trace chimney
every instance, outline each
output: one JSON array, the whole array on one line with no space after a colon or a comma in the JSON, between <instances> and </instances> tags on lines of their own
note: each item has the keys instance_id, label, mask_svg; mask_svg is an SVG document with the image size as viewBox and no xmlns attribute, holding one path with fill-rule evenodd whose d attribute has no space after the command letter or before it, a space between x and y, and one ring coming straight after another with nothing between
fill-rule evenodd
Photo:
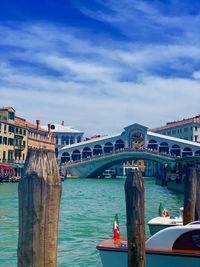
<instances>
[{"instance_id":1,"label":"chimney","mask_svg":"<svg viewBox=\"0 0 200 267\"><path fill-rule=\"evenodd\" d=\"M48 124L48 133L52 132L51 131L51 124Z\"/></svg>"},{"instance_id":2,"label":"chimney","mask_svg":"<svg viewBox=\"0 0 200 267\"><path fill-rule=\"evenodd\" d=\"M40 124L40 120L36 120L36 125L38 131Z\"/></svg>"},{"instance_id":3,"label":"chimney","mask_svg":"<svg viewBox=\"0 0 200 267\"><path fill-rule=\"evenodd\" d=\"M64 122L63 119L61 125L64 126Z\"/></svg>"}]
</instances>

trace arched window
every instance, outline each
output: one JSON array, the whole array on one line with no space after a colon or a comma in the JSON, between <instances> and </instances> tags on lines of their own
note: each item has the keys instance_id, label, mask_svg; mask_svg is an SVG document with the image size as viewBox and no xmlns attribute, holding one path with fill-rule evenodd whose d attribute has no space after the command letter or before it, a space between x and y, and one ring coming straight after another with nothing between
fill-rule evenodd
<instances>
[{"instance_id":1,"label":"arched window","mask_svg":"<svg viewBox=\"0 0 200 267\"><path fill-rule=\"evenodd\" d=\"M78 136L77 139L77 143L80 143L81 141L81 136Z\"/></svg>"},{"instance_id":2,"label":"arched window","mask_svg":"<svg viewBox=\"0 0 200 267\"><path fill-rule=\"evenodd\" d=\"M70 144L74 144L74 137L72 136L70 136Z\"/></svg>"},{"instance_id":3,"label":"arched window","mask_svg":"<svg viewBox=\"0 0 200 267\"><path fill-rule=\"evenodd\" d=\"M95 145L93 151L93 155L98 155L103 153L103 151L101 145Z\"/></svg>"},{"instance_id":4,"label":"arched window","mask_svg":"<svg viewBox=\"0 0 200 267\"><path fill-rule=\"evenodd\" d=\"M200 150L198 150L195 152L195 156L200 156Z\"/></svg>"},{"instance_id":5,"label":"arched window","mask_svg":"<svg viewBox=\"0 0 200 267\"><path fill-rule=\"evenodd\" d=\"M70 156L68 152L64 152L61 157L61 162L64 163L69 161L70 160Z\"/></svg>"},{"instance_id":6,"label":"arched window","mask_svg":"<svg viewBox=\"0 0 200 267\"><path fill-rule=\"evenodd\" d=\"M87 158L92 156L91 148L87 147L86 146L83 150L82 154L82 158Z\"/></svg>"},{"instance_id":7,"label":"arched window","mask_svg":"<svg viewBox=\"0 0 200 267\"><path fill-rule=\"evenodd\" d=\"M72 153L72 159L73 161L77 161L81 159L81 155L80 151L76 149L76 151L75 149Z\"/></svg>"},{"instance_id":8,"label":"arched window","mask_svg":"<svg viewBox=\"0 0 200 267\"><path fill-rule=\"evenodd\" d=\"M107 142L104 146L104 153L109 153L113 152L113 146L111 142Z\"/></svg>"},{"instance_id":9,"label":"arched window","mask_svg":"<svg viewBox=\"0 0 200 267\"><path fill-rule=\"evenodd\" d=\"M180 156L181 154L181 150L179 146L175 144L175 145L172 146L171 151L171 155L174 156Z\"/></svg>"},{"instance_id":10,"label":"arched window","mask_svg":"<svg viewBox=\"0 0 200 267\"><path fill-rule=\"evenodd\" d=\"M158 149L158 145L156 141L152 139L152 141L151 139L148 143L148 146L147 146L149 149L156 150Z\"/></svg>"},{"instance_id":11,"label":"arched window","mask_svg":"<svg viewBox=\"0 0 200 267\"><path fill-rule=\"evenodd\" d=\"M160 142L159 151L159 152L168 154L169 152L169 147L168 143L164 142L162 142L161 144Z\"/></svg>"},{"instance_id":12,"label":"arched window","mask_svg":"<svg viewBox=\"0 0 200 267\"><path fill-rule=\"evenodd\" d=\"M69 145L69 136L65 136L65 139L66 145Z\"/></svg>"},{"instance_id":13,"label":"arched window","mask_svg":"<svg viewBox=\"0 0 200 267\"><path fill-rule=\"evenodd\" d=\"M61 145L65 145L65 136L62 136L61 139Z\"/></svg>"},{"instance_id":14,"label":"arched window","mask_svg":"<svg viewBox=\"0 0 200 267\"><path fill-rule=\"evenodd\" d=\"M116 141L115 146L115 150L123 149L125 146L123 140L120 139Z\"/></svg>"},{"instance_id":15,"label":"arched window","mask_svg":"<svg viewBox=\"0 0 200 267\"><path fill-rule=\"evenodd\" d=\"M191 148L187 147L183 149L182 153L182 157L188 156L192 156L192 152Z\"/></svg>"}]
</instances>

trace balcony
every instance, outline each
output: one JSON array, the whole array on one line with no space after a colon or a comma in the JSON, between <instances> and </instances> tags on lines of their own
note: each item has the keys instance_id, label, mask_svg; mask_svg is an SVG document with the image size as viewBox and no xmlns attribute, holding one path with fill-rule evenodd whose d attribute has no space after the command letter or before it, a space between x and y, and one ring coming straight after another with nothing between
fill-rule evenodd
<instances>
[{"instance_id":1,"label":"balcony","mask_svg":"<svg viewBox=\"0 0 200 267\"><path fill-rule=\"evenodd\" d=\"M23 151L25 148L25 146L21 145L16 145L15 143L14 148L15 152L17 149L19 151Z\"/></svg>"}]
</instances>

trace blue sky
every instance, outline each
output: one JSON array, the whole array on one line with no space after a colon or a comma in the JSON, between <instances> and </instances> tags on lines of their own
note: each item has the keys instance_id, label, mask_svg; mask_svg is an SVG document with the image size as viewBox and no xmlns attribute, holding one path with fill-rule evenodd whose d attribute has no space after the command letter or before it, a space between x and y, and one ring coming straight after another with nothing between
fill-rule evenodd
<instances>
[{"instance_id":1,"label":"blue sky","mask_svg":"<svg viewBox=\"0 0 200 267\"><path fill-rule=\"evenodd\" d=\"M19 115L33 122L39 118L42 124L65 121L65 123L83 131L88 135L99 133L117 133L124 127L135 122L143 124L149 127L156 127L169 121L185 118L199 114L200 98L200 0L125 0L121 1L113 0L28 0L1 0L0 7L0 92L1 106L13 106Z\"/></svg>"}]
</instances>

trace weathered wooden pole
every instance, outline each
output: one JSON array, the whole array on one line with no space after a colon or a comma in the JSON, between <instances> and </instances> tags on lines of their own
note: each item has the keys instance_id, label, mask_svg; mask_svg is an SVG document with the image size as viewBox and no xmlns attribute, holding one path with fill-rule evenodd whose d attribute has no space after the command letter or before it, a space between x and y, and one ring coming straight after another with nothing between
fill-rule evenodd
<instances>
[{"instance_id":1,"label":"weathered wooden pole","mask_svg":"<svg viewBox=\"0 0 200 267\"><path fill-rule=\"evenodd\" d=\"M126 209L127 221L127 229L128 251L128 267L145 267L145 234L144 211L144 183L143 178L141 172L137 171L130 170L130 171L126 179L125 186Z\"/></svg>"},{"instance_id":2,"label":"weathered wooden pole","mask_svg":"<svg viewBox=\"0 0 200 267\"><path fill-rule=\"evenodd\" d=\"M18 267L55 267L57 259L57 249L58 229L59 213L62 187L61 186L61 182L58 176L58 169L55 157L54 152L40 149L41 150L33 150L29 151L25 165L24 175L20 180L18 189L19 197L19 226L18 249Z\"/></svg>"},{"instance_id":3,"label":"weathered wooden pole","mask_svg":"<svg viewBox=\"0 0 200 267\"><path fill-rule=\"evenodd\" d=\"M183 220L183 224L185 225L193 221L194 221L195 217L196 196L196 187L197 183L196 168L188 165L186 169L186 177L184 183L184 205Z\"/></svg>"},{"instance_id":4,"label":"weathered wooden pole","mask_svg":"<svg viewBox=\"0 0 200 267\"><path fill-rule=\"evenodd\" d=\"M200 220L200 167L199 164L196 170L197 179L196 190L196 198L195 213L195 221L198 220Z\"/></svg>"}]
</instances>

